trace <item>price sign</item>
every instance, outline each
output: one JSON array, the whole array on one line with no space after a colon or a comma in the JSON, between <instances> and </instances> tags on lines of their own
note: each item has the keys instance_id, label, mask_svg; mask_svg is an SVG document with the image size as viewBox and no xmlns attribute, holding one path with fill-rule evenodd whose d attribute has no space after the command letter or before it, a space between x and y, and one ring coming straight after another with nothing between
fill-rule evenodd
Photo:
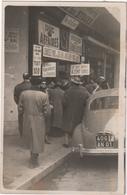
<instances>
[{"instance_id":1,"label":"price sign","mask_svg":"<svg viewBox=\"0 0 127 195\"><path fill-rule=\"evenodd\" d=\"M32 74L35 76L40 76L41 74L41 65L42 61L41 63L42 50L42 46L38 45L33 45L33 69Z\"/></svg>"},{"instance_id":2,"label":"price sign","mask_svg":"<svg viewBox=\"0 0 127 195\"><path fill-rule=\"evenodd\" d=\"M78 76L89 75L90 73L90 64L77 64L75 65L71 65L70 75L73 75L71 76L76 75L74 76L78 75L76 76L80 75Z\"/></svg>"},{"instance_id":3,"label":"price sign","mask_svg":"<svg viewBox=\"0 0 127 195\"><path fill-rule=\"evenodd\" d=\"M42 69L42 76L45 77L56 77L56 62L47 62L49 63L44 63Z\"/></svg>"}]
</instances>

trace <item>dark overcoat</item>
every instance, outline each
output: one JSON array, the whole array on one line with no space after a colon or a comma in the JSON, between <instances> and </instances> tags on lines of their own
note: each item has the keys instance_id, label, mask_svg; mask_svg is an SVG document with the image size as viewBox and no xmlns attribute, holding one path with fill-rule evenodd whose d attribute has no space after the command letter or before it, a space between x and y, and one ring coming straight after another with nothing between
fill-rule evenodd
<instances>
[{"instance_id":1,"label":"dark overcoat","mask_svg":"<svg viewBox=\"0 0 127 195\"><path fill-rule=\"evenodd\" d=\"M75 127L80 123L81 123L85 107L86 101L89 96L89 94L85 87L83 87L79 85L74 84L74 85L67 90L64 95L64 106L63 123L64 131L72 135Z\"/></svg>"},{"instance_id":2,"label":"dark overcoat","mask_svg":"<svg viewBox=\"0 0 127 195\"><path fill-rule=\"evenodd\" d=\"M22 92L19 100L19 112L22 112L23 114L23 134L27 139L30 149L32 153L39 153L43 151L44 149L45 128L45 116L47 113L47 109L48 105L47 96L46 94L40 91L32 90L29 90Z\"/></svg>"},{"instance_id":3,"label":"dark overcoat","mask_svg":"<svg viewBox=\"0 0 127 195\"><path fill-rule=\"evenodd\" d=\"M14 91L14 99L16 104L18 104L20 95L24 90L28 90L31 89L31 84L29 80L26 80L21 83L15 86Z\"/></svg>"},{"instance_id":4,"label":"dark overcoat","mask_svg":"<svg viewBox=\"0 0 127 195\"><path fill-rule=\"evenodd\" d=\"M52 119L52 127L54 127L61 128L62 130L63 120L63 105L64 91L59 87L55 87L57 88L51 89L49 91L49 96L50 102L53 106Z\"/></svg>"}]
</instances>

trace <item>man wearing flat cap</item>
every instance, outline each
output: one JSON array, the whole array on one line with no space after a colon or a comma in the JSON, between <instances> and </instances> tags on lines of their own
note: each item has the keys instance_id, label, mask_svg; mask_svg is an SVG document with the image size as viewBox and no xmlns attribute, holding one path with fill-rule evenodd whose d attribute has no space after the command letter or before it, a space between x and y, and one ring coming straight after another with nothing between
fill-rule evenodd
<instances>
[{"instance_id":1,"label":"man wearing flat cap","mask_svg":"<svg viewBox=\"0 0 127 195\"><path fill-rule=\"evenodd\" d=\"M22 82L19 84L15 86L14 91L14 100L18 107L19 99L19 98L21 94L24 90L27 90L31 88L30 77L31 76L27 73L23 73L23 82ZM18 125L20 136L22 136L23 128L23 118L22 114L18 112Z\"/></svg>"}]
</instances>

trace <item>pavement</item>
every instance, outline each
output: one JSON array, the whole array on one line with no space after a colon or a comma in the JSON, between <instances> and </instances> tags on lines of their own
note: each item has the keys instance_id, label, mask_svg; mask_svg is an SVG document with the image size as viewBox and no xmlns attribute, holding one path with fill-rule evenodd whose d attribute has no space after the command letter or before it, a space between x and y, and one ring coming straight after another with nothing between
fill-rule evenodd
<instances>
[{"instance_id":1,"label":"pavement","mask_svg":"<svg viewBox=\"0 0 127 195\"><path fill-rule=\"evenodd\" d=\"M21 138L17 135L9 135L4 137L3 161L3 182L4 190L12 190L25 190L29 188L56 168L67 158L71 151L71 149L69 148L65 148L62 146L63 142L63 137L52 137L50 138L51 144L45 144L45 151L41 154L39 156L39 167L32 169L29 166L29 162L30 154L29 150L24 144L24 142L22 138Z\"/></svg>"}]
</instances>

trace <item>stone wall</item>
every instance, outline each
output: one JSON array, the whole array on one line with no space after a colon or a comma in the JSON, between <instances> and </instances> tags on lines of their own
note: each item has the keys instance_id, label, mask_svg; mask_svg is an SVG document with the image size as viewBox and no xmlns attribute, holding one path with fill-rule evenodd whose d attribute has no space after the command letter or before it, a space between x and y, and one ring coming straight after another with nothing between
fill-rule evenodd
<instances>
[{"instance_id":1,"label":"stone wall","mask_svg":"<svg viewBox=\"0 0 127 195\"><path fill-rule=\"evenodd\" d=\"M4 133L13 135L18 133L17 125L18 127L17 118L17 107L14 101L13 96L14 86L22 81L22 73L26 71L27 71L28 67L28 9L27 7L9 6L5 8L5 30L6 34L5 39L6 39L5 50L5 68L4 93ZM9 45L8 38L9 32L17 32L17 43L18 43L14 48L13 45Z\"/></svg>"}]
</instances>

